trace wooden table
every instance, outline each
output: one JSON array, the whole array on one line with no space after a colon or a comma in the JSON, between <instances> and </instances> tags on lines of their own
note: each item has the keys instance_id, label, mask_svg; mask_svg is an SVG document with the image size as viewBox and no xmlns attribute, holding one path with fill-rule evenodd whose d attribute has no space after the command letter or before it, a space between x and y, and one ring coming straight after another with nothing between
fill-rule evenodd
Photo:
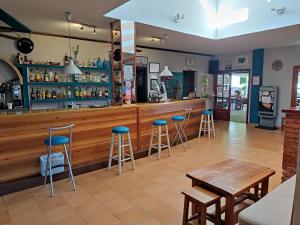
<instances>
[{"instance_id":1,"label":"wooden table","mask_svg":"<svg viewBox=\"0 0 300 225\"><path fill-rule=\"evenodd\" d=\"M231 159L188 173L187 176L192 179L192 186L200 186L208 189L209 190L220 194L226 198L225 219L225 225L232 225L235 223L234 218L234 214L235 198L248 191L252 188L257 188L261 182L261 198L268 193L269 181L269 177L275 174L275 171L265 167L256 164L243 162L236 160Z\"/></svg>"}]
</instances>

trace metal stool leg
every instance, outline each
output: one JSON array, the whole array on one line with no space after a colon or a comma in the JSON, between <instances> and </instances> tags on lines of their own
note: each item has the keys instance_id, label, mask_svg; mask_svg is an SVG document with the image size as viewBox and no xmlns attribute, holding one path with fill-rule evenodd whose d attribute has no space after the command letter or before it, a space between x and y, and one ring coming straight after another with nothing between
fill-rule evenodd
<instances>
[{"instance_id":1,"label":"metal stool leg","mask_svg":"<svg viewBox=\"0 0 300 225\"><path fill-rule=\"evenodd\" d=\"M171 152L170 143L169 136L168 127L166 124L165 128L166 130L166 134L168 149L169 157L171 157Z\"/></svg>"},{"instance_id":2,"label":"metal stool leg","mask_svg":"<svg viewBox=\"0 0 300 225\"><path fill-rule=\"evenodd\" d=\"M49 170L50 184L50 189L51 197L55 196L54 195L53 184L52 171L52 167L51 156L49 157L48 166Z\"/></svg>"},{"instance_id":3,"label":"metal stool leg","mask_svg":"<svg viewBox=\"0 0 300 225\"><path fill-rule=\"evenodd\" d=\"M157 147L158 151L158 159L162 158L161 157L161 127L159 124L158 129L158 149Z\"/></svg>"},{"instance_id":4,"label":"metal stool leg","mask_svg":"<svg viewBox=\"0 0 300 225\"><path fill-rule=\"evenodd\" d=\"M180 133L180 129L179 126L181 125L177 124L176 123L175 121L175 127L179 137L181 141L183 147L186 152L187 150L185 147L182 137Z\"/></svg>"},{"instance_id":5,"label":"metal stool leg","mask_svg":"<svg viewBox=\"0 0 300 225\"><path fill-rule=\"evenodd\" d=\"M154 126L152 126L151 135L150 139L150 143L148 152L148 156L152 155L151 154L152 147L153 141L154 130Z\"/></svg>"},{"instance_id":6,"label":"metal stool leg","mask_svg":"<svg viewBox=\"0 0 300 225\"><path fill-rule=\"evenodd\" d=\"M49 169L49 161L50 155L49 150L49 146L47 147L48 151L47 159L46 166L45 175L44 179L44 183L43 187L45 187L47 182L47 178Z\"/></svg>"},{"instance_id":7,"label":"metal stool leg","mask_svg":"<svg viewBox=\"0 0 300 225\"><path fill-rule=\"evenodd\" d=\"M68 165L69 169L69 171L71 178L73 186L73 190L76 191L76 187L74 178L72 170L71 164L67 150L65 143L64 145L64 149Z\"/></svg>"},{"instance_id":8,"label":"metal stool leg","mask_svg":"<svg viewBox=\"0 0 300 225\"><path fill-rule=\"evenodd\" d=\"M112 138L110 148L109 156L108 169L111 170L112 160L113 155L114 141L114 133L112 133Z\"/></svg>"},{"instance_id":9,"label":"metal stool leg","mask_svg":"<svg viewBox=\"0 0 300 225\"><path fill-rule=\"evenodd\" d=\"M122 146L121 148L122 143L121 139L122 134L118 134L118 173L120 176L122 172L121 171L122 167L121 169L122 163L121 165L122 161L121 163L122 159Z\"/></svg>"},{"instance_id":10,"label":"metal stool leg","mask_svg":"<svg viewBox=\"0 0 300 225\"><path fill-rule=\"evenodd\" d=\"M132 169L135 170L136 169L135 164L133 152L132 147L130 135L129 131L127 134L127 135L129 146L130 156L132 164Z\"/></svg>"},{"instance_id":11,"label":"metal stool leg","mask_svg":"<svg viewBox=\"0 0 300 225\"><path fill-rule=\"evenodd\" d=\"M203 121L204 117L203 119L203 113L201 116L201 120L200 125L198 137L200 138L201 136L202 131Z\"/></svg>"},{"instance_id":12,"label":"metal stool leg","mask_svg":"<svg viewBox=\"0 0 300 225\"><path fill-rule=\"evenodd\" d=\"M187 144L190 149L191 147L188 140L184 130L184 126L183 125L185 124L182 123L179 128L182 134L184 139L185 139L185 141Z\"/></svg>"}]
</instances>

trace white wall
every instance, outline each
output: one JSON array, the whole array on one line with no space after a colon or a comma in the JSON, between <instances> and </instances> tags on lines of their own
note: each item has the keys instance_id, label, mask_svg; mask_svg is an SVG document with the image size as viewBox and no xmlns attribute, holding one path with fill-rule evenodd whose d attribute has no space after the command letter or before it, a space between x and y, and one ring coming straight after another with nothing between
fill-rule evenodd
<instances>
[{"instance_id":1,"label":"white wall","mask_svg":"<svg viewBox=\"0 0 300 225\"><path fill-rule=\"evenodd\" d=\"M197 90L197 96L200 97L200 87L201 75L206 74L207 74L208 70L208 62L210 58L211 57L209 57L187 54L162 51L147 49L142 49L142 52L141 52L136 55L141 56L147 56L148 58L148 62L152 62L159 63L161 71L166 63L166 56L167 58L167 63L169 67L169 69L173 72L182 72L183 70L187 70L190 69L186 67L186 60L189 56L190 57L194 58L194 66L192 70L197 72L195 78L195 86ZM152 92L150 90L150 84L151 74L148 74L148 92ZM149 73L149 68L148 71Z\"/></svg>"},{"instance_id":2,"label":"white wall","mask_svg":"<svg viewBox=\"0 0 300 225\"><path fill-rule=\"evenodd\" d=\"M185 66L187 57L193 57L195 67L192 69L198 72L196 78L195 77L198 97L200 93L199 87L200 85L200 77L203 73L207 73L209 57L194 55L161 51L146 49L142 49L142 52L137 54L139 55L148 57L148 62L159 62L162 70L166 62L166 57L167 55L168 65L171 71L176 72L181 72L187 69ZM49 61L57 61L63 63L63 61L65 54L69 54L68 39L64 38L44 36L40 35L31 35L31 38L35 45L32 53L28 54L28 58L33 60L42 62ZM108 51L110 51L110 45L101 43L77 40L71 39L71 45L73 46L80 45L78 60L83 60L92 59L96 57L101 57L99 58L108 60ZM0 38L0 57L10 59L13 63L16 52L18 52L15 46L15 41L7 39ZM150 76L148 76L148 89L150 86Z\"/></svg>"},{"instance_id":3,"label":"white wall","mask_svg":"<svg viewBox=\"0 0 300 225\"><path fill-rule=\"evenodd\" d=\"M252 51L248 51L250 52L241 52L229 54L223 55L219 55L215 57L215 58L219 60L219 69L221 70L225 70L226 63L227 64L231 64L232 65L232 69L251 69L252 67ZM241 56L242 55L247 55L249 59L248 61L248 65L243 66L239 66L235 64L235 59L237 56Z\"/></svg>"},{"instance_id":4,"label":"white wall","mask_svg":"<svg viewBox=\"0 0 300 225\"><path fill-rule=\"evenodd\" d=\"M279 86L279 97L278 104L279 102L277 122L276 120L277 126L281 126L281 119L282 115L281 110L285 108L290 108L292 82L293 66L300 66L300 46L294 46L290 47L285 47L279 48L265 49L264 61L264 65L263 86ZM275 60L281 60L283 63L283 68L279 71L274 71L272 68L272 62Z\"/></svg>"}]
</instances>

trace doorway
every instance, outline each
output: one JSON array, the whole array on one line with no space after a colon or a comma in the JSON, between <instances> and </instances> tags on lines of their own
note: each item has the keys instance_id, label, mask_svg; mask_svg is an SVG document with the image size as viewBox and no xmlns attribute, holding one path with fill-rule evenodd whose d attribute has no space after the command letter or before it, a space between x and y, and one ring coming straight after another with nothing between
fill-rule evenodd
<instances>
[{"instance_id":1,"label":"doorway","mask_svg":"<svg viewBox=\"0 0 300 225\"><path fill-rule=\"evenodd\" d=\"M183 97L187 97L189 94L190 93L195 91L195 71L183 71L183 94L182 92Z\"/></svg>"},{"instance_id":2,"label":"doorway","mask_svg":"<svg viewBox=\"0 0 300 225\"><path fill-rule=\"evenodd\" d=\"M233 122L248 123L249 84L250 70L242 71L237 70L235 71L230 71L220 72L215 76L214 83L214 91L215 95L214 102L214 115L216 120L232 121Z\"/></svg>"},{"instance_id":3,"label":"doorway","mask_svg":"<svg viewBox=\"0 0 300 225\"><path fill-rule=\"evenodd\" d=\"M248 110L248 106L249 78L249 72L232 72L231 77L231 106L230 121L235 122L243 123L247 123L248 121L247 114Z\"/></svg>"},{"instance_id":4,"label":"doorway","mask_svg":"<svg viewBox=\"0 0 300 225\"><path fill-rule=\"evenodd\" d=\"M136 77L137 95L137 102L140 103L147 102L148 93L147 76L147 67L137 67L136 70Z\"/></svg>"}]
</instances>

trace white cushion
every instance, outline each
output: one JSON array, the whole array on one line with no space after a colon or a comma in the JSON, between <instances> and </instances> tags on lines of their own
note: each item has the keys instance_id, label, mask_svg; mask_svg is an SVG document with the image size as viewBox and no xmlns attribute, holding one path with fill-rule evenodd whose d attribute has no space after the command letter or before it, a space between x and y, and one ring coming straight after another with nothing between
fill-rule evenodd
<instances>
[{"instance_id":1,"label":"white cushion","mask_svg":"<svg viewBox=\"0 0 300 225\"><path fill-rule=\"evenodd\" d=\"M291 218L292 212L294 195L296 179L296 176L295 176L286 181L280 185L275 189L260 200L241 212L240 211L239 218L239 224L242 225L290 225Z\"/></svg>"}]
</instances>

